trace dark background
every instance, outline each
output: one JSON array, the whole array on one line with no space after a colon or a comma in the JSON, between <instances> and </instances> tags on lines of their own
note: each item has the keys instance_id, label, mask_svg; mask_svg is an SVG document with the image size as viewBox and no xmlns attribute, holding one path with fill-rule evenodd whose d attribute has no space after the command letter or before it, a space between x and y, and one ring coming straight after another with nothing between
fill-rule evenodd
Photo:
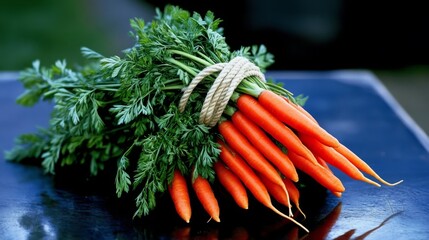
<instances>
[{"instance_id":1,"label":"dark background","mask_svg":"<svg viewBox=\"0 0 429 240\"><path fill-rule=\"evenodd\" d=\"M150 0L151 5L161 6L167 3L179 4L187 9L204 12L209 9L214 11L217 16L224 19L225 35L229 43L235 48L256 43L263 43L275 54L276 64L272 68L285 69L321 69L344 68L393 68L404 67L412 65L429 64L429 14L422 1L347 1L333 0L329 1L317 0L267 0L263 1L251 0L247 1L241 0L232 2L223 0L215 1L189 1L173 0L168 1Z\"/></svg>"},{"instance_id":2,"label":"dark background","mask_svg":"<svg viewBox=\"0 0 429 240\"><path fill-rule=\"evenodd\" d=\"M228 1L224 0L208 1L186 0L112 0L64 1L42 0L38 1L22 0L8 0L0 2L0 49L5 57L0 63L0 70L12 70L24 68L35 58L47 59L48 63L64 57L77 62L81 61L79 50L80 46L88 46L108 55L117 54L131 44L128 35L130 18L141 17L149 21L153 16L155 7L162 7L169 2L191 11L197 11L203 14L208 10L212 10L218 18L222 18L227 42L235 49L242 45L265 44L275 56L276 62L271 69L328 69L351 68L386 69L406 68L412 66L427 67L429 63L429 16L424 1L411 0L405 1L381 1L300 0L247 0Z\"/></svg>"},{"instance_id":3,"label":"dark background","mask_svg":"<svg viewBox=\"0 0 429 240\"><path fill-rule=\"evenodd\" d=\"M168 3L175 4L191 11L197 11L203 14L208 10L212 10L218 18L222 18L227 42L235 49L242 45L265 44L270 52L275 55L275 63L268 70L319 70L342 69L362 69L369 70L377 76L406 110L425 130L429 133L429 117L427 104L429 97L429 16L425 1L410 0L406 1L368 0L355 1L325 0L238 0L234 1L218 0L79 0L69 1L47 0L2 0L0 6L0 71L10 71L15 72L31 66L33 60L40 59L42 65L49 65L60 59L66 59L69 64L82 63L83 59L79 50L81 46L89 47L107 56L120 55L122 50L131 46L133 42L128 34L130 30L129 19L137 17L150 21L154 15L155 6L161 8Z\"/></svg>"}]
</instances>

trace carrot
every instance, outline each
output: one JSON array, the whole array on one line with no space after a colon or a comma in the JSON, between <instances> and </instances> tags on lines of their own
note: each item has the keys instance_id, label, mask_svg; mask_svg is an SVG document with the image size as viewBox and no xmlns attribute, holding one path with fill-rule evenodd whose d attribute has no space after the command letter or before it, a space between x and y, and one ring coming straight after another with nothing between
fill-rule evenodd
<instances>
[{"instance_id":1,"label":"carrot","mask_svg":"<svg viewBox=\"0 0 429 240\"><path fill-rule=\"evenodd\" d=\"M301 210L299 202L300 196L300 194L298 189L296 186L290 179L284 178L283 180L285 184L289 194L290 200L294 203L296 207L302 215L306 218L306 216L302 210Z\"/></svg>"},{"instance_id":2,"label":"carrot","mask_svg":"<svg viewBox=\"0 0 429 240\"><path fill-rule=\"evenodd\" d=\"M329 166L326 162L327 161L323 160L320 156L315 156L317 160L320 164L322 166L327 169L331 172L332 172L332 171ZM340 192L331 192L334 196L339 197L343 196L342 195L342 193Z\"/></svg>"},{"instance_id":3,"label":"carrot","mask_svg":"<svg viewBox=\"0 0 429 240\"><path fill-rule=\"evenodd\" d=\"M303 114L307 116L309 119L318 124L317 120L303 107L300 105L294 103L286 97L283 97L285 101L286 101L299 111Z\"/></svg>"},{"instance_id":4,"label":"carrot","mask_svg":"<svg viewBox=\"0 0 429 240\"><path fill-rule=\"evenodd\" d=\"M293 180L294 182L298 182L298 175L296 170L293 164L285 153L267 136L263 130L249 119L240 111L235 111L230 118L239 131L243 133L252 144L284 175L288 178Z\"/></svg>"},{"instance_id":5,"label":"carrot","mask_svg":"<svg viewBox=\"0 0 429 240\"><path fill-rule=\"evenodd\" d=\"M263 106L277 118L292 128L299 132L312 136L320 141L326 145L334 147L338 146L339 144L338 140L329 133L319 125L298 110L280 96L269 90L264 90L259 94L258 98L258 102Z\"/></svg>"},{"instance_id":6,"label":"carrot","mask_svg":"<svg viewBox=\"0 0 429 240\"><path fill-rule=\"evenodd\" d=\"M382 178L364 161L352 151L344 145L341 143L339 143L339 146L334 149L345 157L354 165L360 170L368 174L376 179L382 183L389 186L394 186L401 183L404 180L401 180L395 183L390 183L386 181ZM301 106L293 103L288 99L285 96L284 99L298 110L309 118L314 122L318 124L316 119L307 111ZM316 158L321 165L328 167L325 162L325 164L324 164Z\"/></svg>"},{"instance_id":7,"label":"carrot","mask_svg":"<svg viewBox=\"0 0 429 240\"><path fill-rule=\"evenodd\" d=\"M380 187L381 185L367 178L346 158L342 155L337 152L334 148L327 146L320 142L316 139L311 136L303 134L298 135L302 141L314 154L319 156L327 162L340 170L346 174L350 177L357 180L363 181L376 186Z\"/></svg>"},{"instance_id":8,"label":"carrot","mask_svg":"<svg viewBox=\"0 0 429 240\"><path fill-rule=\"evenodd\" d=\"M287 154L296 167L311 177L315 180L320 184L332 192L344 192L345 189L341 181L329 170L320 165L316 165L311 163L301 156L295 153L291 152Z\"/></svg>"},{"instance_id":9,"label":"carrot","mask_svg":"<svg viewBox=\"0 0 429 240\"><path fill-rule=\"evenodd\" d=\"M188 223L189 223L191 216L191 204L186 181L184 177L180 172L179 170L175 170L173 178L171 183L168 188L175 207L176 211L181 218Z\"/></svg>"},{"instance_id":10,"label":"carrot","mask_svg":"<svg viewBox=\"0 0 429 240\"><path fill-rule=\"evenodd\" d=\"M311 161L315 164L317 164L317 160L316 160L311 152L303 145L301 141L294 132L278 119L264 108L256 99L249 95L242 94L235 100L240 111L244 114L256 124L263 129L275 139L278 141L290 151L296 152L298 154L303 156Z\"/></svg>"},{"instance_id":11,"label":"carrot","mask_svg":"<svg viewBox=\"0 0 429 240\"><path fill-rule=\"evenodd\" d=\"M291 221L303 229L307 232L309 232L308 229L294 219L286 215L273 206L270 196L267 189L263 183L248 164L243 160L241 156L232 150L226 143L222 141L218 141L220 148L220 157L223 162L236 174L257 200L265 206L270 209L277 214Z\"/></svg>"},{"instance_id":12,"label":"carrot","mask_svg":"<svg viewBox=\"0 0 429 240\"><path fill-rule=\"evenodd\" d=\"M210 182L206 179L200 176L197 176L192 184L192 187L194 190L196 194L198 199L206 212L210 215L211 219L215 220L216 222L220 222L219 214L220 214L219 204L210 185Z\"/></svg>"},{"instance_id":13,"label":"carrot","mask_svg":"<svg viewBox=\"0 0 429 240\"><path fill-rule=\"evenodd\" d=\"M223 119L219 122L218 126L219 132L224 138L231 148L238 152L249 165L254 169L265 176L271 181L285 188L284 184L279 174L275 168L271 165L261 153L257 150L233 124L230 120Z\"/></svg>"},{"instance_id":14,"label":"carrot","mask_svg":"<svg viewBox=\"0 0 429 240\"><path fill-rule=\"evenodd\" d=\"M401 183L404 180L401 180L395 183L390 183L381 178L370 166L352 151L348 148L342 144L340 144L340 146L336 148L335 149L335 150L346 158L356 167L360 170L372 176L379 181L384 184L390 186L394 186Z\"/></svg>"},{"instance_id":15,"label":"carrot","mask_svg":"<svg viewBox=\"0 0 429 240\"><path fill-rule=\"evenodd\" d=\"M233 198L238 205L242 208L244 209L248 209L248 199L247 192L244 186L238 177L232 172L228 169L226 167L222 162L219 161L214 164L214 168L216 175L217 173L217 178L227 191Z\"/></svg>"},{"instance_id":16,"label":"carrot","mask_svg":"<svg viewBox=\"0 0 429 240\"><path fill-rule=\"evenodd\" d=\"M331 170L329 166L326 162L326 161L321 158L321 157L316 155L315 157L320 165L329 170Z\"/></svg>"},{"instance_id":17,"label":"carrot","mask_svg":"<svg viewBox=\"0 0 429 240\"><path fill-rule=\"evenodd\" d=\"M289 212L289 216L291 216L293 215L291 211L291 205L288 191L289 190L285 191L279 186L273 183L260 174L259 176L260 178L262 182L263 182L269 193L276 201L285 206L288 207Z\"/></svg>"},{"instance_id":18,"label":"carrot","mask_svg":"<svg viewBox=\"0 0 429 240\"><path fill-rule=\"evenodd\" d=\"M192 186L199 200L203 207L210 216L211 218L217 222L221 222L219 217L220 211L217 199L216 198L208 180L200 176L199 176L193 181Z\"/></svg>"}]
</instances>

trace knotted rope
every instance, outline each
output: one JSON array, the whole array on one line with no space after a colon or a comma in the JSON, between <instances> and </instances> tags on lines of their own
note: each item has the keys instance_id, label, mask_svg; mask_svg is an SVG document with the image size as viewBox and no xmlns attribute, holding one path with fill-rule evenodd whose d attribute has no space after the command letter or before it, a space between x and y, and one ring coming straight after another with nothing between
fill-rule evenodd
<instances>
[{"instance_id":1,"label":"knotted rope","mask_svg":"<svg viewBox=\"0 0 429 240\"><path fill-rule=\"evenodd\" d=\"M218 63L205 68L197 74L185 90L179 102L179 111L183 112L189 98L192 92L199 83L206 77L212 74L219 72L219 74L210 88L205 98L200 114L199 122L207 126L212 127L216 125L219 120L233 93L243 79L251 76L255 76L265 82L265 77L258 67L246 58L238 56L227 63Z\"/></svg>"}]
</instances>

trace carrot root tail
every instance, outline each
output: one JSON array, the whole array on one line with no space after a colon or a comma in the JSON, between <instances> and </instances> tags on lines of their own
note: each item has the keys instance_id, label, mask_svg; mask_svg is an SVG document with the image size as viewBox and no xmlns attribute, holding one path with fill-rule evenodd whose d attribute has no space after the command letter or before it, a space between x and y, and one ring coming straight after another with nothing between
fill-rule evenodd
<instances>
[{"instance_id":1,"label":"carrot root tail","mask_svg":"<svg viewBox=\"0 0 429 240\"><path fill-rule=\"evenodd\" d=\"M391 186L389 187L395 186L403 182L403 180L400 180L394 183L392 183L388 182L379 176L378 174L374 173L373 172L372 176L383 184L387 186Z\"/></svg>"},{"instance_id":2,"label":"carrot root tail","mask_svg":"<svg viewBox=\"0 0 429 240\"><path fill-rule=\"evenodd\" d=\"M294 223L308 233L310 231L307 228L297 221L291 217L283 213L272 205L270 205L269 208L276 213L281 216L289 220Z\"/></svg>"}]
</instances>

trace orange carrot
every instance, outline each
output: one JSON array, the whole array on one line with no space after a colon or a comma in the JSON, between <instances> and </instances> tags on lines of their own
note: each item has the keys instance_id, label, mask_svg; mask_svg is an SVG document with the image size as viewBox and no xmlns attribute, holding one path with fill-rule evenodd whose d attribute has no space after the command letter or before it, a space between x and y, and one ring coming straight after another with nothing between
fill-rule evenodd
<instances>
[{"instance_id":1,"label":"orange carrot","mask_svg":"<svg viewBox=\"0 0 429 240\"><path fill-rule=\"evenodd\" d=\"M175 207L176 211L181 218L188 223L189 223L191 216L191 207L187 184L185 179L183 175L181 174L179 170L175 170L173 178L171 183L168 188Z\"/></svg>"},{"instance_id":2,"label":"orange carrot","mask_svg":"<svg viewBox=\"0 0 429 240\"><path fill-rule=\"evenodd\" d=\"M264 90L259 94L258 98L258 102L263 106L277 118L283 122L297 131L314 137L326 145L334 147L339 145L339 141L324 129L302 113L286 101L280 96L269 90Z\"/></svg>"},{"instance_id":3,"label":"orange carrot","mask_svg":"<svg viewBox=\"0 0 429 240\"><path fill-rule=\"evenodd\" d=\"M329 170L320 165L316 165L311 163L306 159L295 153L291 152L287 154L296 167L311 177L315 180L320 184L332 192L344 192L345 189L341 181Z\"/></svg>"},{"instance_id":4,"label":"orange carrot","mask_svg":"<svg viewBox=\"0 0 429 240\"><path fill-rule=\"evenodd\" d=\"M260 174L259 176L260 178L262 182L263 182L269 193L276 201L285 206L288 207L289 212L289 216L292 216L290 200L288 191L289 190L285 191L279 186L273 183Z\"/></svg>"},{"instance_id":5,"label":"orange carrot","mask_svg":"<svg viewBox=\"0 0 429 240\"><path fill-rule=\"evenodd\" d=\"M228 193L232 196L235 201L240 207L244 209L248 209L248 199L247 192L244 186L238 177L232 172L228 169L226 167L222 162L219 161L214 164L214 169L218 179L220 183L224 186Z\"/></svg>"},{"instance_id":6,"label":"orange carrot","mask_svg":"<svg viewBox=\"0 0 429 240\"><path fill-rule=\"evenodd\" d=\"M290 200L294 203L296 207L306 219L306 216L302 210L301 210L299 202L300 196L300 194L298 189L296 186L290 179L284 178L283 180L285 184L289 194Z\"/></svg>"},{"instance_id":7,"label":"orange carrot","mask_svg":"<svg viewBox=\"0 0 429 240\"><path fill-rule=\"evenodd\" d=\"M289 158L265 133L263 130L249 119L240 111L235 111L230 118L239 131L243 133L252 144L284 175L288 178L293 180L294 182L298 182L298 175L296 170Z\"/></svg>"},{"instance_id":8,"label":"orange carrot","mask_svg":"<svg viewBox=\"0 0 429 240\"><path fill-rule=\"evenodd\" d=\"M401 183L404 180L401 180L395 183L390 183L386 181L382 178L364 161L352 151L341 143L339 143L339 146L334 149L345 157L354 165L360 170L368 174L376 179L382 183L389 186L394 186ZM314 122L318 124L316 119L307 111L301 106L293 103L288 99L284 97L285 100L309 118ZM320 161L325 161L323 160L319 161L319 160L316 155L316 158L320 164L327 167L326 163L327 162L323 163Z\"/></svg>"},{"instance_id":9,"label":"orange carrot","mask_svg":"<svg viewBox=\"0 0 429 240\"><path fill-rule=\"evenodd\" d=\"M296 152L298 154L303 156L311 161L315 164L317 164L317 160L316 160L311 152L303 145L301 141L294 132L278 119L264 108L256 99L249 95L243 94L235 100L240 111L244 114L256 124L263 129L275 139L278 141L290 151Z\"/></svg>"},{"instance_id":10,"label":"orange carrot","mask_svg":"<svg viewBox=\"0 0 429 240\"><path fill-rule=\"evenodd\" d=\"M194 190L197 196L203 207L206 211L211 217L211 219L215 220L216 222L220 222L220 217L219 219L220 211L218 203L218 202L216 198L208 180L200 176L198 176L194 181L192 184Z\"/></svg>"},{"instance_id":11,"label":"orange carrot","mask_svg":"<svg viewBox=\"0 0 429 240\"><path fill-rule=\"evenodd\" d=\"M319 156L327 162L340 170L352 178L358 180L363 181L368 183L379 187L379 184L367 178L352 164L351 164L349 160L342 155L337 152L334 148L327 146L320 142L316 139L311 136L303 134L298 135L302 141L314 154Z\"/></svg>"},{"instance_id":12,"label":"orange carrot","mask_svg":"<svg viewBox=\"0 0 429 240\"><path fill-rule=\"evenodd\" d=\"M327 169L332 173L332 171L329 166L326 162L327 161L323 160L320 156L315 155L315 156L317 160L320 164L322 166ZM341 197L342 193L340 192L331 192L334 196L339 197Z\"/></svg>"},{"instance_id":13,"label":"orange carrot","mask_svg":"<svg viewBox=\"0 0 429 240\"><path fill-rule=\"evenodd\" d=\"M266 205L271 205L271 200L266 188L262 182L257 176L249 165L243 160L241 156L236 153L228 146L224 142L219 141L220 145L220 157L225 164L237 175L246 187L250 190L257 200Z\"/></svg>"},{"instance_id":14,"label":"orange carrot","mask_svg":"<svg viewBox=\"0 0 429 240\"><path fill-rule=\"evenodd\" d=\"M331 170L329 166L326 162L326 161L321 158L320 156L316 155L315 156L315 157L320 165L326 168L327 169Z\"/></svg>"},{"instance_id":15,"label":"orange carrot","mask_svg":"<svg viewBox=\"0 0 429 240\"><path fill-rule=\"evenodd\" d=\"M267 189L263 183L260 179L254 172L250 166L242 159L240 155L235 152L228 146L222 141L218 141L220 148L220 157L223 162L235 173L258 201L271 210L281 216L291 221L302 228L307 232L309 232L308 229L294 219L288 216L281 212L273 206L270 196Z\"/></svg>"},{"instance_id":16,"label":"orange carrot","mask_svg":"<svg viewBox=\"0 0 429 240\"><path fill-rule=\"evenodd\" d=\"M265 176L271 181L285 188L284 184L279 174L276 170L266 159L246 138L233 124L230 120L225 119L220 121L218 125L219 132L224 138L231 148L238 152L249 165L254 169Z\"/></svg>"},{"instance_id":17,"label":"orange carrot","mask_svg":"<svg viewBox=\"0 0 429 240\"><path fill-rule=\"evenodd\" d=\"M285 101L286 101L299 111L305 115L314 122L318 124L316 119L303 107L300 105L294 103L286 97L283 97Z\"/></svg>"},{"instance_id":18,"label":"orange carrot","mask_svg":"<svg viewBox=\"0 0 429 240\"><path fill-rule=\"evenodd\" d=\"M360 170L372 176L379 181L384 184L390 186L394 186L402 182L402 180L399 181L395 183L390 183L381 178L369 165L353 152L348 148L342 144L340 144L340 146L334 149L341 154L346 158L356 167Z\"/></svg>"}]
</instances>

